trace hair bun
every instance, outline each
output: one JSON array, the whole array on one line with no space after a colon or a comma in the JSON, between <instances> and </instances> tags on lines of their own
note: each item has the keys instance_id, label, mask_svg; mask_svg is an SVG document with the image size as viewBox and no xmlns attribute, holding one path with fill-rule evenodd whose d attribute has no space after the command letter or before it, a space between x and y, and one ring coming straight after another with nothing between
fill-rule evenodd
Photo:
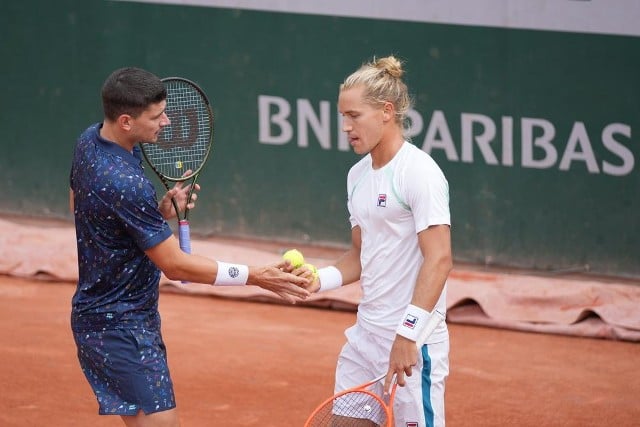
<instances>
[{"instance_id":1,"label":"hair bun","mask_svg":"<svg viewBox=\"0 0 640 427\"><path fill-rule=\"evenodd\" d=\"M383 70L393 77L397 78L401 78L404 73L401 61L393 56L390 56L376 60L374 65L378 69Z\"/></svg>"}]
</instances>

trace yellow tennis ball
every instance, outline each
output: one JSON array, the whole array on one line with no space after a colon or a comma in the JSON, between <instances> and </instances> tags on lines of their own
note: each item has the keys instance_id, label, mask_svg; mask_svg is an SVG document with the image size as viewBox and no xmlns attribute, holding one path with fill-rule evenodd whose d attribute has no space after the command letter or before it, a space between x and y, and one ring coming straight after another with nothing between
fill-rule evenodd
<instances>
[{"instance_id":1,"label":"yellow tennis ball","mask_svg":"<svg viewBox=\"0 0 640 427\"><path fill-rule=\"evenodd\" d=\"M294 268L298 268L300 267L305 263L304 258L301 252L296 249L292 249L287 251L283 254L283 259L289 261L289 262Z\"/></svg>"},{"instance_id":2,"label":"yellow tennis ball","mask_svg":"<svg viewBox=\"0 0 640 427\"><path fill-rule=\"evenodd\" d=\"M312 264L308 263L305 263L303 266L312 272L314 279L314 280L318 278L318 271L316 267Z\"/></svg>"}]
</instances>

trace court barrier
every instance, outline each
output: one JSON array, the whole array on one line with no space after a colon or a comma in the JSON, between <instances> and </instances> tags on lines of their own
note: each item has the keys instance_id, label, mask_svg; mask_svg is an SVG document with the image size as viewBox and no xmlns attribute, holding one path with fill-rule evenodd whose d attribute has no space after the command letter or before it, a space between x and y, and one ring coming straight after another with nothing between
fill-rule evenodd
<instances>
[{"instance_id":1,"label":"court barrier","mask_svg":"<svg viewBox=\"0 0 640 427\"><path fill-rule=\"evenodd\" d=\"M457 267L451 274L448 282L447 305L448 309L447 318L450 322L536 332L640 342L640 287L623 282L565 278L524 273L519 274L497 271L482 271ZM49 226L27 225L0 219L0 247L4 255L0 260L0 273L13 276L62 282L77 282L77 259L74 228L69 226ZM192 242L193 253L222 260L253 265L264 265L278 262L282 254L275 251L249 248L246 241L236 243L197 239ZM253 286L239 287L215 287L204 284L185 284L162 277L161 291L274 303L285 303L275 294ZM361 296L359 282L314 295L310 299L299 304L301 310L306 306L330 309L355 311ZM330 263L332 259L307 257L307 261L321 267Z\"/></svg>"}]
</instances>

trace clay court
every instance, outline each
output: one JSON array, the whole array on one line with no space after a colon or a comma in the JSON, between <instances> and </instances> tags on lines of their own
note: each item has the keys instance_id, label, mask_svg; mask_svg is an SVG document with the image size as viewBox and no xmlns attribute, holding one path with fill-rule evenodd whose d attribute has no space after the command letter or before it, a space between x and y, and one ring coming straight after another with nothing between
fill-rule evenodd
<instances>
[{"instance_id":1,"label":"clay court","mask_svg":"<svg viewBox=\"0 0 640 427\"><path fill-rule=\"evenodd\" d=\"M340 310L319 302L313 306L291 306L256 297L185 293L181 287L163 285L160 302L163 328L183 426L259 426L300 427L312 409L331 393L335 360L343 342L343 330L354 322L355 312L345 303ZM451 343L451 372L447 385L446 406L448 426L638 426L640 410L636 400L640 392L640 377L637 373L640 348L635 341L521 331L461 322L449 320ZM0 365L3 396L0 405L0 426L121 426L120 418L97 416L97 404L78 366L68 320L74 283L59 273L61 263L49 249L61 257L68 257L60 248L67 248L69 227L62 227L59 241L55 242L56 229L22 229L12 223L13 235L2 240L2 248L17 247L12 239L20 238L26 244L48 235L47 242L24 250L48 260L32 271L16 265L13 271L21 274L0 275L1 346ZM227 255L232 259L263 254L259 262L279 257L274 244L244 242ZM336 250L307 252L317 260L329 258ZM472 274L459 267L453 276L453 285ZM219 242L220 247L231 247L228 242Z\"/></svg>"}]
</instances>

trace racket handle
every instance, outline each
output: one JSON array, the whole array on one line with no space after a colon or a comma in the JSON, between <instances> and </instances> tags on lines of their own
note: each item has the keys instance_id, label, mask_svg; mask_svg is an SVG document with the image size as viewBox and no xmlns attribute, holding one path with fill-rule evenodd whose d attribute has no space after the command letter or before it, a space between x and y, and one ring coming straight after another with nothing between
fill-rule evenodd
<instances>
[{"instance_id":1,"label":"racket handle","mask_svg":"<svg viewBox=\"0 0 640 427\"><path fill-rule=\"evenodd\" d=\"M188 220L179 220L179 240L180 248L186 253L191 253L190 230L189 224Z\"/></svg>"},{"instance_id":2,"label":"racket handle","mask_svg":"<svg viewBox=\"0 0 640 427\"><path fill-rule=\"evenodd\" d=\"M190 229L188 220L179 220L179 245L183 252L191 254L190 232ZM183 284L190 283L186 281L182 281Z\"/></svg>"}]
</instances>

